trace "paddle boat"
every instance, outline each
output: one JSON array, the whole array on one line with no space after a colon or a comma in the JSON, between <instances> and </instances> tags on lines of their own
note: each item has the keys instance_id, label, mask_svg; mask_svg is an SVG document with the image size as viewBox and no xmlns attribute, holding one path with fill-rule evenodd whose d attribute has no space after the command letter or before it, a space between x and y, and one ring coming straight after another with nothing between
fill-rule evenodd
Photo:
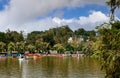
<instances>
[{"instance_id":1,"label":"paddle boat","mask_svg":"<svg viewBox=\"0 0 120 78\"><path fill-rule=\"evenodd\" d=\"M21 60L21 61L25 59L20 53L19 59L17 60Z\"/></svg>"}]
</instances>

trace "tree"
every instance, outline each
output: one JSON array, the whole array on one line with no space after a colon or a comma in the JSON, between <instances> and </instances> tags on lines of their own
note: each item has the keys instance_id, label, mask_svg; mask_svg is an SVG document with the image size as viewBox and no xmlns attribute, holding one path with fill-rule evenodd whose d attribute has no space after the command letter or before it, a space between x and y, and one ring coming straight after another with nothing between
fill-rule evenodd
<instances>
[{"instance_id":1,"label":"tree","mask_svg":"<svg viewBox=\"0 0 120 78\"><path fill-rule=\"evenodd\" d=\"M49 50L49 43L41 41L42 40L37 40L35 44L37 51L40 51L45 52Z\"/></svg>"},{"instance_id":2,"label":"tree","mask_svg":"<svg viewBox=\"0 0 120 78\"><path fill-rule=\"evenodd\" d=\"M91 56L93 53L92 44L93 46L93 41L89 41L85 43L82 50L84 54Z\"/></svg>"},{"instance_id":3,"label":"tree","mask_svg":"<svg viewBox=\"0 0 120 78\"><path fill-rule=\"evenodd\" d=\"M5 51L5 46L7 45L3 42L0 42L0 51L3 52Z\"/></svg>"},{"instance_id":4,"label":"tree","mask_svg":"<svg viewBox=\"0 0 120 78\"><path fill-rule=\"evenodd\" d=\"M23 41L20 42L16 42L15 46L16 44L16 51L18 51L20 53L24 52L25 48L25 42Z\"/></svg>"},{"instance_id":5,"label":"tree","mask_svg":"<svg viewBox=\"0 0 120 78\"><path fill-rule=\"evenodd\" d=\"M106 75L105 78L120 78L120 23L119 21L115 21L114 18L115 18L114 15L115 15L114 13L116 8L119 8L120 4L120 0L110 0L106 3L110 6L110 20L115 22L112 23L112 22L104 24L103 24L99 27L98 28L98 35L99 41L96 41L96 43L94 45L98 44L97 47L94 47L94 50L96 50L95 53L99 57L101 62L102 68L103 69L106 71Z\"/></svg>"},{"instance_id":6,"label":"tree","mask_svg":"<svg viewBox=\"0 0 120 78\"><path fill-rule=\"evenodd\" d=\"M88 41L95 41L96 34L97 33L93 30L89 31L86 31L86 36L89 36L86 38L90 40Z\"/></svg>"},{"instance_id":7,"label":"tree","mask_svg":"<svg viewBox=\"0 0 120 78\"><path fill-rule=\"evenodd\" d=\"M10 42L14 42L14 43L22 41L24 41L24 38L22 32L18 33L17 31L10 31L9 28L5 34L6 39L5 37L6 41L6 43L9 44Z\"/></svg>"},{"instance_id":8,"label":"tree","mask_svg":"<svg viewBox=\"0 0 120 78\"><path fill-rule=\"evenodd\" d=\"M87 31L82 28L81 28L77 30L75 30L74 35L75 37L80 38L84 38L82 39L86 42L89 38L89 40L94 40L95 36L96 36L96 32L94 30L88 31Z\"/></svg>"},{"instance_id":9,"label":"tree","mask_svg":"<svg viewBox=\"0 0 120 78\"><path fill-rule=\"evenodd\" d=\"M53 47L55 43L53 31L51 30L49 30L45 32L42 36L43 42L49 43L49 47Z\"/></svg>"},{"instance_id":10,"label":"tree","mask_svg":"<svg viewBox=\"0 0 120 78\"><path fill-rule=\"evenodd\" d=\"M31 44L30 43L27 47L27 49L30 53L34 53L35 51L35 46Z\"/></svg>"},{"instance_id":11,"label":"tree","mask_svg":"<svg viewBox=\"0 0 120 78\"><path fill-rule=\"evenodd\" d=\"M56 44L55 46L54 44L54 49L57 50L58 54L59 52L60 54L65 52L65 49L62 44Z\"/></svg>"},{"instance_id":12,"label":"tree","mask_svg":"<svg viewBox=\"0 0 120 78\"><path fill-rule=\"evenodd\" d=\"M111 21L114 21L114 13L116 8L118 7L119 9L120 5L120 0L110 0L106 2L109 7L110 5L111 10L110 8L110 14L111 12L110 17Z\"/></svg>"},{"instance_id":13,"label":"tree","mask_svg":"<svg viewBox=\"0 0 120 78\"><path fill-rule=\"evenodd\" d=\"M76 36L77 35L81 35L81 36L85 35L85 31L86 32L83 28L81 28L75 31Z\"/></svg>"},{"instance_id":14,"label":"tree","mask_svg":"<svg viewBox=\"0 0 120 78\"><path fill-rule=\"evenodd\" d=\"M74 46L70 44L67 44L66 47L66 51L70 51L71 54L73 54L75 50Z\"/></svg>"},{"instance_id":15,"label":"tree","mask_svg":"<svg viewBox=\"0 0 120 78\"><path fill-rule=\"evenodd\" d=\"M100 61L101 59L102 68L106 70L106 78L120 78L120 22L118 21L114 23L110 23L111 27L112 28L108 28L102 27L101 29L101 26L98 30L99 32L98 36L99 40L99 42L96 48L97 52L99 52L99 58L101 58Z\"/></svg>"},{"instance_id":16,"label":"tree","mask_svg":"<svg viewBox=\"0 0 120 78\"><path fill-rule=\"evenodd\" d=\"M36 40L40 39L38 40L42 40L42 35L46 32L38 31L32 31L34 32L28 33L26 41L26 44L33 44L34 45L36 41Z\"/></svg>"},{"instance_id":17,"label":"tree","mask_svg":"<svg viewBox=\"0 0 120 78\"><path fill-rule=\"evenodd\" d=\"M6 35L4 32L0 32L0 41L6 43L7 42Z\"/></svg>"},{"instance_id":18,"label":"tree","mask_svg":"<svg viewBox=\"0 0 120 78\"><path fill-rule=\"evenodd\" d=\"M70 38L72 36L73 32L68 26L64 26L56 28L54 30L54 39L56 44L60 43L61 44L66 45L68 40L68 38Z\"/></svg>"},{"instance_id":19,"label":"tree","mask_svg":"<svg viewBox=\"0 0 120 78\"><path fill-rule=\"evenodd\" d=\"M11 51L15 51L15 46L16 48L15 43L11 42L8 44L8 52L11 53L13 52Z\"/></svg>"}]
</instances>

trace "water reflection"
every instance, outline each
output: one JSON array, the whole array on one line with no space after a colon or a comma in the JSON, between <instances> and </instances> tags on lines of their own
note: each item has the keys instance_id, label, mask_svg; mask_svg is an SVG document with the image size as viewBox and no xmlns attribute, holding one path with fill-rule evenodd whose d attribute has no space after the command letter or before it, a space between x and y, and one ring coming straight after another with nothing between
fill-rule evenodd
<instances>
[{"instance_id":1,"label":"water reflection","mask_svg":"<svg viewBox=\"0 0 120 78\"><path fill-rule=\"evenodd\" d=\"M84 58L62 57L52 57L48 56L50 57L45 57L38 59L34 59L36 60L32 59L28 60L20 61L19 60L14 58L15 59L11 58L7 58L3 60L0 59L0 78L104 78L104 72L100 70L100 67L96 60L95 60L88 58Z\"/></svg>"}]
</instances>

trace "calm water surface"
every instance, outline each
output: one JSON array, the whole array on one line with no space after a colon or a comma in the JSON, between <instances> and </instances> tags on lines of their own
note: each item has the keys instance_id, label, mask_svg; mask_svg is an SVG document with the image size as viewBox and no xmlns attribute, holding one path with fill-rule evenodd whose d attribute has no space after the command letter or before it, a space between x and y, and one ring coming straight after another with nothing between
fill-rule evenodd
<instances>
[{"instance_id":1,"label":"calm water surface","mask_svg":"<svg viewBox=\"0 0 120 78\"><path fill-rule=\"evenodd\" d=\"M28 60L20 61L16 58L12 58L0 59L0 78L104 78L104 72L100 70L100 67L97 61L92 59L86 58L67 57L54 57L46 56L48 57L43 57L39 59L32 59Z\"/></svg>"}]
</instances>

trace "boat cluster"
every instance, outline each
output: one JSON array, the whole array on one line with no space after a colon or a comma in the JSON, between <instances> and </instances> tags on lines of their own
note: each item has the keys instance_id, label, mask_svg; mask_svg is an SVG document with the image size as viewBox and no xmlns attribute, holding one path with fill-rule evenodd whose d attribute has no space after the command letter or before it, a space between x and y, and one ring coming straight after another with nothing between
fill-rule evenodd
<instances>
[{"instance_id":1,"label":"boat cluster","mask_svg":"<svg viewBox=\"0 0 120 78\"><path fill-rule=\"evenodd\" d=\"M6 55L1 55L0 58L3 59L7 57L19 58L17 59L22 61L23 60L33 59L42 58L44 56L49 56L62 57L70 56L71 57L86 57L86 55L84 54L35 54L29 53L25 53L23 54L6 54L8 55L4 54Z\"/></svg>"}]
</instances>

